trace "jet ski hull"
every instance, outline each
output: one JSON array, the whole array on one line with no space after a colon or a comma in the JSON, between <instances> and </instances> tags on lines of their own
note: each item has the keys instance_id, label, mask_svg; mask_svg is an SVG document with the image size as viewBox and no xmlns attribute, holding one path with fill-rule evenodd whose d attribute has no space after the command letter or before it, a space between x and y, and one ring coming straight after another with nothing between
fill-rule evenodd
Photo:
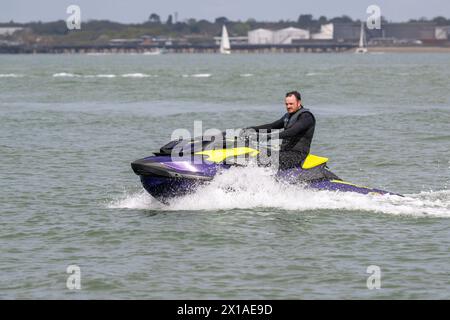
<instances>
[{"instance_id":1,"label":"jet ski hull","mask_svg":"<svg viewBox=\"0 0 450 320\"><path fill-rule=\"evenodd\" d=\"M278 172L276 176L278 180L292 184L303 183L308 188L320 190L350 192L354 192L362 194L376 194L380 195L387 194L395 194L390 192L378 189L358 185L341 180L340 178L326 168L325 164L306 170L299 167L293 168Z\"/></svg>"},{"instance_id":2,"label":"jet ski hull","mask_svg":"<svg viewBox=\"0 0 450 320\"><path fill-rule=\"evenodd\" d=\"M221 170L227 169L235 165L243 165L238 162L234 164L227 159L243 156L255 157L260 153L257 149L246 147L237 147L226 149L219 149L195 151L196 147L205 148L205 140L197 140L189 142L173 141L162 147L160 152L152 156L134 161L131 165L134 172L140 176L141 183L147 192L157 199L165 203L172 198L182 196L196 191L198 187L212 180L217 173ZM309 155L298 167L280 171L276 175L276 179L293 184L301 183L312 189L348 192L354 192L362 194L395 194L387 191L361 186L346 182L327 169L326 165L328 158ZM184 159L181 154L181 158L172 159L171 153L180 143L184 143L180 153L186 154Z\"/></svg>"},{"instance_id":3,"label":"jet ski hull","mask_svg":"<svg viewBox=\"0 0 450 320\"><path fill-rule=\"evenodd\" d=\"M200 185L204 184L204 181L192 179L174 178L170 178L158 176L140 176L140 178L142 185L147 192L155 198L164 203L168 201L169 199L186 195L195 191Z\"/></svg>"},{"instance_id":4,"label":"jet ski hull","mask_svg":"<svg viewBox=\"0 0 450 320\"><path fill-rule=\"evenodd\" d=\"M196 172L187 172L179 169L185 168L186 164L178 163L174 162L170 163L174 171L171 172L164 158L158 157L150 157L135 161L132 165L133 169L140 177L142 185L147 192L155 198L166 204L170 199L187 195L196 191L200 186L205 184L213 179L218 170L230 168L230 166L210 164L204 164L200 166L203 173L208 172L208 174L199 174ZM293 168L277 173L278 180L286 181L290 183L303 183L309 188L319 190L337 191L346 192L354 192L362 194L394 194L387 191L357 185L340 180L337 176L324 168L320 169L325 172L320 179L308 179L305 177L314 177L313 170L303 170L299 168ZM136 164L140 161L141 165L143 159L146 164L145 169ZM175 166L180 170L174 170ZM166 168L165 172L162 168Z\"/></svg>"},{"instance_id":5,"label":"jet ski hull","mask_svg":"<svg viewBox=\"0 0 450 320\"><path fill-rule=\"evenodd\" d=\"M354 192L362 194L366 194L383 195L388 194L401 196L401 195L378 189L361 186L350 183L340 180L324 180L322 181L312 182L308 184L308 187L313 189L333 191L350 192Z\"/></svg>"}]
</instances>

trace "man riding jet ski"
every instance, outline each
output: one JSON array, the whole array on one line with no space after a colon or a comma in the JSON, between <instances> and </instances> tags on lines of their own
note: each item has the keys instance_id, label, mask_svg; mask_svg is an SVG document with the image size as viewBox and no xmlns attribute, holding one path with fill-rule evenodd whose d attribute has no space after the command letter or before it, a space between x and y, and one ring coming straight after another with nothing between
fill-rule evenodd
<instances>
[{"instance_id":1,"label":"man riding jet ski","mask_svg":"<svg viewBox=\"0 0 450 320\"><path fill-rule=\"evenodd\" d=\"M325 190L348 191L366 194L387 194L387 191L360 186L343 181L327 169L327 158L315 156L309 153L315 126L315 119L312 112L302 106L300 94L295 91L286 94L285 103L288 112L280 119L270 124L246 128L240 135L240 140L245 142L244 146L238 144L235 137L231 138L224 135L185 140L174 140L165 145L155 155L134 161L131 165L135 173L140 176L143 187L154 197L163 202L167 202L171 198L185 195L194 191L200 186L212 180L215 175L235 166L245 166L254 159L260 165L273 165L278 161L277 179L289 183L302 183L311 188ZM282 140L280 150L259 144L260 137L267 138L269 142L271 138ZM263 129L285 129L281 132L263 134Z\"/></svg>"}]
</instances>

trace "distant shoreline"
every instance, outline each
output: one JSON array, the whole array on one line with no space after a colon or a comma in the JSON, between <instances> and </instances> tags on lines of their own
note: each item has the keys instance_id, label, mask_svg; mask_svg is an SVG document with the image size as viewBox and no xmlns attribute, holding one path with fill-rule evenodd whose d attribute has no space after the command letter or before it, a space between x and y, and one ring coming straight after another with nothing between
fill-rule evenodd
<instances>
[{"instance_id":1,"label":"distant shoreline","mask_svg":"<svg viewBox=\"0 0 450 320\"><path fill-rule=\"evenodd\" d=\"M450 47L441 47L435 46L431 47L427 46L413 46L415 47L399 46L396 47L392 46L378 46L376 47L368 47L368 51L371 52L375 52L398 53L450 53Z\"/></svg>"},{"instance_id":2,"label":"distant shoreline","mask_svg":"<svg viewBox=\"0 0 450 320\"><path fill-rule=\"evenodd\" d=\"M66 46L64 47L56 46L54 47L26 49L20 48L0 48L0 54L76 54L99 55L122 54L162 55L166 53L175 54L219 54L219 48L215 46L204 47L198 46L183 46L170 48L146 47L106 47L84 46ZM355 51L357 45L349 44L335 44L326 45L304 45L292 46L288 45L278 46L236 46L231 48L231 52L235 54L250 54L285 53L295 54L298 53L351 53ZM368 46L368 53L450 53L450 46Z\"/></svg>"}]
</instances>

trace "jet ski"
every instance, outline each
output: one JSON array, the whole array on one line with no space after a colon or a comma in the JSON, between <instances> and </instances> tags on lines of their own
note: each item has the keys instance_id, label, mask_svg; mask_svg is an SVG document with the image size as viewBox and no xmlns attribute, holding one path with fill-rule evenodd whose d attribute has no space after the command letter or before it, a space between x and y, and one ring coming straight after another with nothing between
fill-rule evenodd
<instances>
[{"instance_id":1,"label":"jet ski","mask_svg":"<svg viewBox=\"0 0 450 320\"><path fill-rule=\"evenodd\" d=\"M208 183L219 173L236 166L245 166L261 154L262 149L266 148L265 153L274 151L269 147L262 146L256 142L246 141L244 146L238 144L236 139L214 139L217 137L212 136L183 140L172 140L151 156L139 159L131 163L132 170L138 175L145 190L152 196L165 204L172 198L183 196L196 191L198 187ZM362 194L375 194L379 195L394 194L390 192L358 185L346 182L330 171L327 166L328 158L309 154L302 163L295 167L284 170L279 170L275 175L275 179L288 183L303 183L307 188L334 191L355 192Z\"/></svg>"}]
</instances>

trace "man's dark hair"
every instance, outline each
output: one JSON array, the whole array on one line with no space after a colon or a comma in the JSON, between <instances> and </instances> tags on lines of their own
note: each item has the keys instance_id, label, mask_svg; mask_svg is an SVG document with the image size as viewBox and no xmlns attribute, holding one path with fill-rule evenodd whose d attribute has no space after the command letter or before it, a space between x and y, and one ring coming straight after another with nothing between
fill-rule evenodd
<instances>
[{"instance_id":1,"label":"man's dark hair","mask_svg":"<svg viewBox=\"0 0 450 320\"><path fill-rule=\"evenodd\" d=\"M297 91L292 91L287 93L286 92L286 97L293 96L291 95L295 96L298 101L301 100L301 96L299 92Z\"/></svg>"}]
</instances>

